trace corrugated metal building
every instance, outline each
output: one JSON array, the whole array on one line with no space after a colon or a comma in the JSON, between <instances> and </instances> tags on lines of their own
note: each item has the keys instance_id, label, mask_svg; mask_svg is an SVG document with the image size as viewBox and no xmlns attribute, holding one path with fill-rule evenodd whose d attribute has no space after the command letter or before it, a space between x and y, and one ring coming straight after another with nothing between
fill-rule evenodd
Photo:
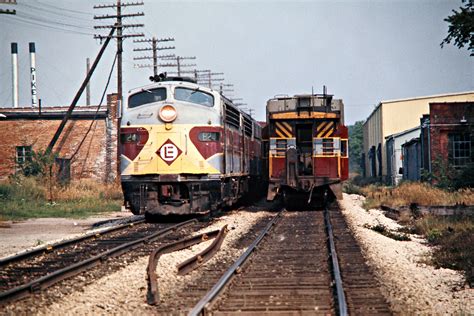
<instances>
[{"instance_id":1,"label":"corrugated metal building","mask_svg":"<svg viewBox=\"0 0 474 316\"><path fill-rule=\"evenodd\" d=\"M420 118L425 114L429 113L429 103L452 102L474 102L474 91L467 92L438 95L420 97L405 99L385 101L380 102L364 123L364 134L365 174L369 177L378 177L385 181L388 175L386 142L385 138L390 135L396 134L416 127L420 125Z\"/></svg>"},{"instance_id":2,"label":"corrugated metal building","mask_svg":"<svg viewBox=\"0 0 474 316\"><path fill-rule=\"evenodd\" d=\"M417 127L395 134L391 135L386 138L387 158L387 175L389 180L392 185L397 185L403 177L404 171L403 160L405 156L402 150L402 145L414 138L419 138L420 134L420 128L418 125Z\"/></svg>"},{"instance_id":3,"label":"corrugated metal building","mask_svg":"<svg viewBox=\"0 0 474 316\"><path fill-rule=\"evenodd\" d=\"M403 180L418 181L421 179L421 150L422 152L420 138L418 137L410 140L402 145L403 159Z\"/></svg>"}]
</instances>

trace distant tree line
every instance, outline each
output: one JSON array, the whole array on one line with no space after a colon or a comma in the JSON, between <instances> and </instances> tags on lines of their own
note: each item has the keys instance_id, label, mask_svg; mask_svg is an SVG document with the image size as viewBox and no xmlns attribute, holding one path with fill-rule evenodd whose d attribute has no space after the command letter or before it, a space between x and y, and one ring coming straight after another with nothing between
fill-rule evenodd
<instances>
[{"instance_id":1,"label":"distant tree line","mask_svg":"<svg viewBox=\"0 0 474 316\"><path fill-rule=\"evenodd\" d=\"M361 156L363 152L363 125L364 121L358 121L353 125L348 126L349 136L349 166L350 172L355 173L360 173L361 171L360 163L361 159Z\"/></svg>"}]
</instances>

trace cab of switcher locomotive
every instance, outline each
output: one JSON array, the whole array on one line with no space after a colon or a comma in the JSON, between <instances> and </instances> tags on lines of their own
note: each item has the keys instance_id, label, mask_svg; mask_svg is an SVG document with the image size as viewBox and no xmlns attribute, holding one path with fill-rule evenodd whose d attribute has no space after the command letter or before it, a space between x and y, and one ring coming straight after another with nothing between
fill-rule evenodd
<instances>
[{"instance_id":1,"label":"cab of switcher locomotive","mask_svg":"<svg viewBox=\"0 0 474 316\"><path fill-rule=\"evenodd\" d=\"M269 139L269 184L267 199L272 200L279 195L283 196L286 201L309 201L321 202L328 192L338 199L342 198L342 181L348 179L348 130L344 123L342 100L333 100L332 95L318 94L274 97L267 102L267 116Z\"/></svg>"},{"instance_id":2,"label":"cab of switcher locomotive","mask_svg":"<svg viewBox=\"0 0 474 316\"><path fill-rule=\"evenodd\" d=\"M130 91L127 108L123 112L120 135L121 149L121 181L124 194L125 206L135 214L204 214L224 203L229 205L241 196L242 190L241 178L257 171L250 168L258 158L255 152L249 151L246 159L238 155L241 151L232 149L239 144L245 144L247 149L259 147L256 143L258 130L251 129L251 139L245 135L244 120L255 125L239 112L235 112L237 125L234 129L227 126L223 112L231 108L231 103L216 91L196 84L193 80L184 78L165 78L161 81Z\"/></svg>"}]
</instances>

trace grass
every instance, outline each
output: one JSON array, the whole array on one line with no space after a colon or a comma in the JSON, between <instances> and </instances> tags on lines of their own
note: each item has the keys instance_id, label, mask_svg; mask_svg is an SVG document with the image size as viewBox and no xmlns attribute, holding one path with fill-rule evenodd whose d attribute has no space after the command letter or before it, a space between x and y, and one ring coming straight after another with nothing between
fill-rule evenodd
<instances>
[{"instance_id":1,"label":"grass","mask_svg":"<svg viewBox=\"0 0 474 316\"><path fill-rule=\"evenodd\" d=\"M372 185L367 186L360 189L367 198L364 205L365 209L377 208L383 205L389 206L394 208L414 204L426 206L441 205L455 205L459 204L470 205L474 205L474 189L461 189L457 191L448 191L433 187L425 183L410 183L406 182L394 188Z\"/></svg>"},{"instance_id":2,"label":"grass","mask_svg":"<svg viewBox=\"0 0 474 316\"><path fill-rule=\"evenodd\" d=\"M15 220L31 218L50 217L64 217L81 218L96 214L120 210L122 203L122 194L119 187L115 185L105 185L89 180L85 180L72 183L66 187L61 187L55 184L52 190L53 194L50 197L47 182L43 178L27 177L16 177L8 182L0 183L0 220Z\"/></svg>"}]
</instances>

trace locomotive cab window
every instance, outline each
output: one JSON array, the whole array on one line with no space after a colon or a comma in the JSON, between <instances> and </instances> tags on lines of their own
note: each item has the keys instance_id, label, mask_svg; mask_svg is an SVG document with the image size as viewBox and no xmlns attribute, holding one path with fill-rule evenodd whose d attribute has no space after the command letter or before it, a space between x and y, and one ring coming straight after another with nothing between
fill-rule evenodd
<instances>
[{"instance_id":1,"label":"locomotive cab window","mask_svg":"<svg viewBox=\"0 0 474 316\"><path fill-rule=\"evenodd\" d=\"M166 100L166 88L156 88L154 89L142 89L142 91L137 93L130 96L128 102L128 106L129 108L133 108L146 104L163 101Z\"/></svg>"},{"instance_id":2,"label":"locomotive cab window","mask_svg":"<svg viewBox=\"0 0 474 316\"><path fill-rule=\"evenodd\" d=\"M320 156L331 156L335 154L335 142L333 138L315 138L314 141L314 154Z\"/></svg>"},{"instance_id":3,"label":"locomotive cab window","mask_svg":"<svg viewBox=\"0 0 474 316\"><path fill-rule=\"evenodd\" d=\"M348 140L346 139L341 139L341 156L344 158L348 158Z\"/></svg>"},{"instance_id":4,"label":"locomotive cab window","mask_svg":"<svg viewBox=\"0 0 474 316\"><path fill-rule=\"evenodd\" d=\"M180 87L176 87L174 93L174 98L177 100L193 103L210 107L214 107L214 98L211 94L201 91L197 89L192 89Z\"/></svg>"}]
</instances>

